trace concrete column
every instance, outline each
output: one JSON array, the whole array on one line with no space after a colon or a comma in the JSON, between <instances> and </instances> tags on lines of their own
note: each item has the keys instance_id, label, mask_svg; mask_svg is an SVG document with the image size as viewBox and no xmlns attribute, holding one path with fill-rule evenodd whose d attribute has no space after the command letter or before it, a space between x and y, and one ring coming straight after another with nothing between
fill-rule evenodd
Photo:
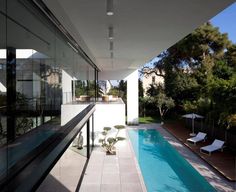
<instances>
[{"instance_id":1,"label":"concrete column","mask_svg":"<svg viewBox=\"0 0 236 192\"><path fill-rule=\"evenodd\" d=\"M137 70L133 72L126 78L127 80L127 122L128 124L132 124L134 125L139 124L139 109L138 92L138 70Z\"/></svg>"},{"instance_id":2,"label":"concrete column","mask_svg":"<svg viewBox=\"0 0 236 192\"><path fill-rule=\"evenodd\" d=\"M62 70L62 90L63 104L67 103L72 102L72 81L73 79L66 71Z\"/></svg>"}]
</instances>

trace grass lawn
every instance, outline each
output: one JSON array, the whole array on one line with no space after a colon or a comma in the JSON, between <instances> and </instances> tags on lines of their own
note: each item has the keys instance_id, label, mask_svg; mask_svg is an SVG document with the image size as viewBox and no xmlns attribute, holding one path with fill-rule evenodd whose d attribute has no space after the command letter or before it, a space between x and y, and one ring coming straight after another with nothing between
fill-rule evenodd
<instances>
[{"instance_id":1,"label":"grass lawn","mask_svg":"<svg viewBox=\"0 0 236 192\"><path fill-rule=\"evenodd\" d=\"M156 123L160 123L161 122L159 118L158 117L154 117L149 116L145 117L139 117L139 123L141 124Z\"/></svg>"}]
</instances>

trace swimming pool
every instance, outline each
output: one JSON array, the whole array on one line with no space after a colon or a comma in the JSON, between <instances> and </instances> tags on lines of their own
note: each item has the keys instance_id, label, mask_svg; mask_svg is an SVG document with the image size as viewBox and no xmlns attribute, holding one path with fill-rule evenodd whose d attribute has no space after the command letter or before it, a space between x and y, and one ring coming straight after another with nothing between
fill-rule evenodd
<instances>
[{"instance_id":1,"label":"swimming pool","mask_svg":"<svg viewBox=\"0 0 236 192\"><path fill-rule=\"evenodd\" d=\"M153 129L149 129L147 130L130 130L128 131L131 142L143 176L146 187L149 192L201 192L211 192L216 191L206 180L206 179L202 176L180 155L162 136L157 130Z\"/></svg>"}]
</instances>

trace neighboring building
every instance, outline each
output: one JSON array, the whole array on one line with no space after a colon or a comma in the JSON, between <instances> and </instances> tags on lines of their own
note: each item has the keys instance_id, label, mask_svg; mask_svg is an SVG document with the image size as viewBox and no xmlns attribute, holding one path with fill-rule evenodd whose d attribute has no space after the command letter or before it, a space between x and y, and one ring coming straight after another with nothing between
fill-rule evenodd
<instances>
[{"instance_id":1,"label":"neighboring building","mask_svg":"<svg viewBox=\"0 0 236 192\"><path fill-rule=\"evenodd\" d=\"M151 84L162 85L164 85L164 78L161 76L156 75L155 73L151 73L150 75L144 75L142 79L143 83L144 95L145 96L147 95L147 91Z\"/></svg>"}]
</instances>

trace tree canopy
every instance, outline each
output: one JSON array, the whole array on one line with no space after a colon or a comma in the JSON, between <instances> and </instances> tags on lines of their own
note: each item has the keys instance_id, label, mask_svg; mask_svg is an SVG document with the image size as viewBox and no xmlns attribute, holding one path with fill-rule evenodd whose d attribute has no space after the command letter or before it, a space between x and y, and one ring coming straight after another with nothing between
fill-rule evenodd
<instances>
[{"instance_id":1,"label":"tree canopy","mask_svg":"<svg viewBox=\"0 0 236 192\"><path fill-rule=\"evenodd\" d=\"M169 97L174 99L176 105L186 112L195 111L207 116L211 113L211 118L218 122L223 118L226 121L228 117L236 114L236 45L229 40L227 34L220 33L219 29L208 22L204 24L188 35L180 41L159 55L157 60L152 67L146 65L142 70L142 72L148 74L154 73L164 77L164 93ZM152 92L156 92L153 89Z\"/></svg>"}]
</instances>

